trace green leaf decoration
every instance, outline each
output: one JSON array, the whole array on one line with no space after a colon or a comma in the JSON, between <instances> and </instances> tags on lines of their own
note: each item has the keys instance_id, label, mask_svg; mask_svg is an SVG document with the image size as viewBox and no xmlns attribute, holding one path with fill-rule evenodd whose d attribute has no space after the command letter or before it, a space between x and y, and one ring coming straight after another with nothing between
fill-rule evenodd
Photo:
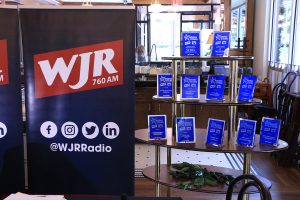
<instances>
[{"instance_id":1,"label":"green leaf decoration","mask_svg":"<svg viewBox=\"0 0 300 200\"><path fill-rule=\"evenodd\" d=\"M204 185L204 177L203 176L199 176L201 177L196 177L198 178L194 179L194 182L193 182L196 187L200 187Z\"/></svg>"},{"instance_id":2,"label":"green leaf decoration","mask_svg":"<svg viewBox=\"0 0 300 200\"><path fill-rule=\"evenodd\" d=\"M209 174L205 176L204 179L205 184L212 186L216 186L218 183L218 181Z\"/></svg>"},{"instance_id":3,"label":"green leaf decoration","mask_svg":"<svg viewBox=\"0 0 300 200\"><path fill-rule=\"evenodd\" d=\"M186 182L182 182L179 184L179 188L187 190L185 189L192 189L192 182L190 181L184 181Z\"/></svg>"},{"instance_id":4,"label":"green leaf decoration","mask_svg":"<svg viewBox=\"0 0 300 200\"><path fill-rule=\"evenodd\" d=\"M169 170L169 174L173 176L176 179L184 179L184 181L180 182L178 185L179 188L184 189L198 189L205 185L212 186L216 186L219 184L226 184L228 185L234 178L233 176L225 174L218 172L210 172L205 168L199 165L187 163L187 162L177 164L173 164Z\"/></svg>"}]
</instances>

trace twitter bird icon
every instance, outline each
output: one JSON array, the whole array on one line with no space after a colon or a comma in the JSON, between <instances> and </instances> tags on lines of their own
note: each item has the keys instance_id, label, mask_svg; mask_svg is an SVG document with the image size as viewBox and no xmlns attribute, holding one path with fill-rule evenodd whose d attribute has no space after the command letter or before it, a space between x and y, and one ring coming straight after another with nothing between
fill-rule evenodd
<instances>
[{"instance_id":1,"label":"twitter bird icon","mask_svg":"<svg viewBox=\"0 0 300 200\"><path fill-rule=\"evenodd\" d=\"M99 127L93 122L87 122L83 125L82 130L83 136L87 138L88 139L93 139L97 137L99 133Z\"/></svg>"}]
</instances>

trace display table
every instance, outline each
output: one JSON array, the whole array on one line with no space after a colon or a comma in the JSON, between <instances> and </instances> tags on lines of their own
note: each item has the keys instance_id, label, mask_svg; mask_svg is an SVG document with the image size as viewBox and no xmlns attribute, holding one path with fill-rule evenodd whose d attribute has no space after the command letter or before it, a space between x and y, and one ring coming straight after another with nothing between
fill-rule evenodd
<instances>
[{"instance_id":1,"label":"display table","mask_svg":"<svg viewBox=\"0 0 300 200\"><path fill-rule=\"evenodd\" d=\"M135 137L138 141L149 144L158 146L174 148L175 149L180 149L198 151L212 152L235 153L247 153L272 152L284 150L288 148L288 144L284 141L280 140L279 139L278 146L274 147L269 145L260 145L259 143L260 135L255 134L255 144L253 148L244 147L242 146L236 145L234 138L228 142L224 140L224 146L219 148L215 147L208 146L205 144L206 136L206 129L196 129L196 143L177 143L173 140L172 133L172 129L168 127L167 132L167 140L149 140L148 129L141 129L135 131ZM225 139L227 135L227 131L225 131Z\"/></svg>"},{"instance_id":2,"label":"display table","mask_svg":"<svg viewBox=\"0 0 300 200\"><path fill-rule=\"evenodd\" d=\"M239 68L238 63L241 60L253 60L254 56L232 56L228 57L164 57L161 59L172 61L172 98L168 99L162 99L157 97L156 95L151 98L155 101L169 103L172 107L172 128L169 128L167 132L167 140L148 140L148 129L140 129L135 131L135 137L137 140L148 144L155 145L155 165L144 169L144 175L151 180L155 182L156 188L155 187L156 196L160 197L160 184L161 184L171 187L176 187L176 182L168 174L168 167L171 166L171 149L175 148L198 151L218 152L237 153L242 153L244 156L242 171L227 171L233 175L250 174L251 154L258 152L271 152L283 150L288 148L288 144L280 139L279 141L279 145L275 147L259 144L259 135L255 135L255 144L253 148L243 147L236 145L238 113L237 112L237 107L242 106L253 106L261 103L262 101L258 99L254 99L249 102L237 102L239 80L238 73ZM206 101L203 92L201 95L199 100L181 100L178 92L178 76L186 74L185 65L185 61L219 61L229 64L229 73L228 96L225 96L223 101ZM228 107L228 111L227 130L224 137L224 144L221 148L209 147L205 145L206 137L206 130L196 129L196 143L177 144L175 141L175 126L177 117L185 117L185 105L218 106ZM203 192L225 193L227 189L223 186L214 188L205 186L199 190ZM167 165L160 165L160 146L167 147ZM271 186L271 182L262 177L259 177L269 189ZM229 169L221 168L217 168L218 172L225 172ZM247 193L257 192L250 189ZM250 198L246 194L245 199ZM238 192L237 188L234 192Z\"/></svg>"},{"instance_id":3,"label":"display table","mask_svg":"<svg viewBox=\"0 0 300 200\"><path fill-rule=\"evenodd\" d=\"M160 147L165 147L169 148L189 150L196 151L213 152L234 153L240 153L247 154L263 152L271 152L280 151L288 148L288 144L284 141L280 140L279 139L278 146L274 147L269 145L260 145L259 143L260 135L255 135L255 144L253 148L249 148L236 145L235 140L225 141L223 146L219 148L205 145L206 129L196 129L196 136L197 138L195 143L177 143L173 140L172 133L172 129L168 127L167 132L167 140L149 140L148 129L141 129L135 131L135 138L139 141L148 144L154 145L159 148ZM182 180L175 179L168 173L169 169L169 165L160 165L159 172L159 178L157 179L155 175L156 170L155 166L151 166L144 169L143 173L145 177L160 184L172 187L178 188L178 185ZM239 170L233 170L231 169L204 165L203 168L207 168L209 172L210 171L216 172L220 172L224 174L229 174L235 177L243 174L243 171ZM226 194L228 186L224 185L217 186L204 186L197 190L195 190L199 192L216 193ZM269 180L261 176L257 177L265 184L267 188L271 188L272 184ZM256 188L251 188L246 192L250 193L254 193L258 192ZM242 185L241 184L236 188L234 190L235 193L238 193ZM225 139L227 135L227 132L225 132Z\"/></svg>"}]
</instances>

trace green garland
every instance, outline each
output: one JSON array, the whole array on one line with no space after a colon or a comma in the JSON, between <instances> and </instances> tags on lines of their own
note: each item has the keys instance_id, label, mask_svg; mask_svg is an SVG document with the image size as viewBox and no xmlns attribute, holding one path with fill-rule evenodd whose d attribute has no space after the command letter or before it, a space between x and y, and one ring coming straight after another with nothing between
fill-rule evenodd
<instances>
[{"instance_id":1,"label":"green garland","mask_svg":"<svg viewBox=\"0 0 300 200\"><path fill-rule=\"evenodd\" d=\"M186 189L198 189L205 185L214 186L218 185L219 184L226 184L228 185L234 178L234 177L230 175L226 175L222 173L216 172L210 172L205 168L199 165L187 163L188 162L182 162L184 163L177 164L173 164L169 171L169 174L178 179L185 179L185 181L182 181L178 186L179 188Z\"/></svg>"}]
</instances>

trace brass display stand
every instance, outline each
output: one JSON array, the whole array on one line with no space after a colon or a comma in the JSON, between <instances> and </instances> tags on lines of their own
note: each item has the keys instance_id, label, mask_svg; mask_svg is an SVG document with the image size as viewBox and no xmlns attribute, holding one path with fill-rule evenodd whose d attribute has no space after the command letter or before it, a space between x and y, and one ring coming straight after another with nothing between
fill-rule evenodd
<instances>
[{"instance_id":1,"label":"brass display stand","mask_svg":"<svg viewBox=\"0 0 300 200\"><path fill-rule=\"evenodd\" d=\"M238 88L238 60L253 60L253 56L233 56L229 57L162 57L163 60L172 60L173 94L172 99L161 99L154 95L153 100L172 103L172 121L173 127L172 129L168 128L168 136L167 140L148 140L148 130L144 129L136 130L135 135L136 139L145 143L155 145L155 167L150 169L146 168L143 173L148 178L156 182L156 196L160 197L160 183L174 188L174 180L169 177L166 178L167 170L171 165L171 149L174 148L198 151L219 152L240 153L244 153L244 160L242 174L250 174L251 153L256 152L272 152L287 149L288 145L285 141L279 140L279 144L277 147L262 145L259 144L259 135L256 135L254 148L249 148L238 146L235 142L236 138L237 120L237 106L241 105L245 105L249 106L261 103L261 100L255 99L251 102L247 102L243 103L237 102ZM177 93L177 85L178 63L183 75L185 72L185 60L210 61L223 61L229 63L230 72L229 75L229 82L228 95L223 102L206 101L204 96L201 95L200 100L190 101L182 101ZM205 139L206 131L202 129L196 129L197 137L198 137L200 132L200 138L197 138L195 144L179 144L175 142L175 122L178 115L177 105L180 105L180 116L184 116L184 105L187 104L216 105L223 106L228 106L228 129L225 135L228 139L224 142L224 146L220 148L213 148L205 146ZM160 164L160 146L167 147L167 165L165 166ZM205 189L198 190L203 192L226 193L224 188L215 190L208 187L204 187ZM270 188L272 183L266 179L261 177L266 186ZM165 178L161 179L161 173ZM244 199L248 199L248 195L246 195ZM154 169L155 176L152 174ZM168 188L168 197L170 193ZM219 171L223 169L218 168Z\"/></svg>"}]
</instances>

